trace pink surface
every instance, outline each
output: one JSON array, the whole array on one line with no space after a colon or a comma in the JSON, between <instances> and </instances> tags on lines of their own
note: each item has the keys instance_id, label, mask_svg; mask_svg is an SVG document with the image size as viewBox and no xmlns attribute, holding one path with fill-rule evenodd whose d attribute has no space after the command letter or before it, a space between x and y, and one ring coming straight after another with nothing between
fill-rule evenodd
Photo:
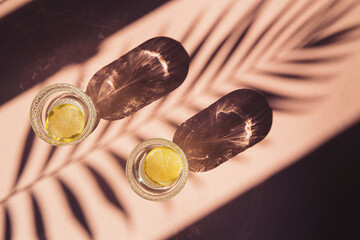
<instances>
[{"instance_id":1,"label":"pink surface","mask_svg":"<svg viewBox=\"0 0 360 240\"><path fill-rule=\"evenodd\" d=\"M34 87L0 107L0 155L0 202L0 236L4 233L6 220L3 213L7 210L13 223L13 239L37 239L33 218L32 195L36 200L42 215L48 239L89 239L87 232L74 216L59 180L63 181L74 194L83 211L84 216L95 239L160 239L168 237L291 164L352 124L360 120L360 88L359 75L360 51L359 30L354 31L345 36L346 41L310 48L300 48L301 44L319 39L360 23L360 9L357 4L339 20L325 28L319 27L321 22L332 17L357 1L343 1L335 8L323 15L317 13L329 5L329 1L295 1L272 0L262 5L256 17L250 14L259 1L202 0L198 1L185 0L170 2L104 40L97 55L82 64L66 66L45 82ZM29 133L29 110L31 102L36 93L49 84L57 82L65 82L79 85L83 90L96 71L144 41L155 36L164 35L181 41L190 55L211 29L211 33L191 63L189 74L184 83L166 98L162 105L157 101L141 110L131 117L112 123L106 133L101 135L108 122L102 121L97 129L81 145L57 148L46 165L51 147L35 136L26 165L16 185L14 186L26 138ZM152 202L139 198L127 184L124 171L121 166L133 148L143 139L159 137L171 140L176 130L169 122L180 124L230 91L245 87L257 89L269 95L286 97L271 99L270 104L274 109L273 125L269 134L263 141L213 170L205 173L192 173L183 191L173 199L162 202ZM96 170L108 183L124 210L120 210L108 202L87 166ZM246 22L252 22L252 26L219 73L215 73L245 29ZM230 34L201 77L196 77L228 33ZM307 59L336 58L332 61L305 64ZM307 80L290 78L297 75L311 76ZM312 21L314 14L320 17ZM190 35L185 34L193 27ZM210 28L218 21L214 29ZM114 155L124 160L117 160Z\"/></svg>"}]
</instances>

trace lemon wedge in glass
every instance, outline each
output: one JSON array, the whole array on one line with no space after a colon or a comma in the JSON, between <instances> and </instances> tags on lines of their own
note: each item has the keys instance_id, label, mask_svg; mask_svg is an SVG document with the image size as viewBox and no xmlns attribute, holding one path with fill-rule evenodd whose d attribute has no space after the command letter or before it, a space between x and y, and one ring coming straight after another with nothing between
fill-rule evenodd
<instances>
[{"instance_id":1,"label":"lemon wedge in glass","mask_svg":"<svg viewBox=\"0 0 360 240\"><path fill-rule=\"evenodd\" d=\"M83 130L85 125L85 120L83 114L80 109L75 106L71 104L61 104L50 111L46 119L46 129L49 135L54 139L60 141L67 142L72 140L79 136Z\"/></svg>"},{"instance_id":2,"label":"lemon wedge in glass","mask_svg":"<svg viewBox=\"0 0 360 240\"><path fill-rule=\"evenodd\" d=\"M179 177L182 171L183 166L181 158L177 152L171 148L162 146L163 147L158 147L151 150L146 156L144 162L144 170L146 177L150 180L155 183L163 186L167 186L171 184L176 181Z\"/></svg>"}]
</instances>

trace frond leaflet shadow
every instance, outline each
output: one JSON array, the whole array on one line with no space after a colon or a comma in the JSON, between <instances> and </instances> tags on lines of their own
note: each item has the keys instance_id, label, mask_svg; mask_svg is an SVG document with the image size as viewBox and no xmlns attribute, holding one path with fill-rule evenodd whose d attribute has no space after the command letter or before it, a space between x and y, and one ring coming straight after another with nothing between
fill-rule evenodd
<instances>
[{"instance_id":1,"label":"frond leaflet shadow","mask_svg":"<svg viewBox=\"0 0 360 240\"><path fill-rule=\"evenodd\" d=\"M126 160L117 154L110 150L108 152L116 161L124 171L125 173L126 164Z\"/></svg>"},{"instance_id":2,"label":"frond leaflet shadow","mask_svg":"<svg viewBox=\"0 0 360 240\"><path fill-rule=\"evenodd\" d=\"M30 126L27 135L22 153L21 160L19 166L18 172L14 183L13 185L13 189L16 186L28 162L30 153L31 152L34 141L35 134L31 127Z\"/></svg>"},{"instance_id":3,"label":"frond leaflet shadow","mask_svg":"<svg viewBox=\"0 0 360 240\"><path fill-rule=\"evenodd\" d=\"M73 215L78 222L87 233L91 239L93 236L93 234L88 224L83 211L81 205L75 195L71 190L65 183L64 181L59 178L57 180L61 187L66 197L68 205L72 211Z\"/></svg>"},{"instance_id":4,"label":"frond leaflet shadow","mask_svg":"<svg viewBox=\"0 0 360 240\"><path fill-rule=\"evenodd\" d=\"M4 239L7 240L13 239L12 238L12 223L8 208L7 206L4 207L5 217L5 228Z\"/></svg>"},{"instance_id":5,"label":"frond leaflet shadow","mask_svg":"<svg viewBox=\"0 0 360 240\"><path fill-rule=\"evenodd\" d=\"M87 164L85 166L87 169L89 171L96 181L97 184L103 195L108 201L110 203L123 213L124 215L128 217L128 213L127 212L117 197L110 185L100 173L91 166Z\"/></svg>"},{"instance_id":6,"label":"frond leaflet shadow","mask_svg":"<svg viewBox=\"0 0 360 240\"><path fill-rule=\"evenodd\" d=\"M36 225L36 232L39 240L40 239L47 239L46 237L46 233L44 225L43 216L42 218L41 210L38 204L37 200L34 195L35 194L31 194L32 206L33 211L34 215L34 222Z\"/></svg>"}]
</instances>

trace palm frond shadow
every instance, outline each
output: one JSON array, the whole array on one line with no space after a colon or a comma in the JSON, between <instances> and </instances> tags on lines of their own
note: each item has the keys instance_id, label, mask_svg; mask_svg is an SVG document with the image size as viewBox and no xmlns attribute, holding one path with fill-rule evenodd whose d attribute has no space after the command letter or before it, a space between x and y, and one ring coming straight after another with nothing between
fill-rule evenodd
<instances>
[{"instance_id":1,"label":"palm frond shadow","mask_svg":"<svg viewBox=\"0 0 360 240\"><path fill-rule=\"evenodd\" d=\"M225 65L240 44L250 28L256 16L259 12L265 1L262 1L257 4L251 9L242 17L238 20L235 26L229 34L225 36L218 46L215 48L210 57L204 65L198 74L194 79L191 85L187 88L192 89L197 82L205 72L214 58L234 34L240 34L240 35L235 43L227 54L226 58L223 61L218 67L217 72L219 73L224 65ZM234 0L219 16L206 34L205 36L195 49L190 55L190 59L194 60L198 53L209 39L212 34L216 31L218 25L224 18L229 10L235 3ZM216 75L212 77L216 79Z\"/></svg>"},{"instance_id":2,"label":"palm frond shadow","mask_svg":"<svg viewBox=\"0 0 360 240\"><path fill-rule=\"evenodd\" d=\"M36 225L36 232L39 239L47 239L45 230L44 223L41 211L37 200L33 194L31 194L32 206L32 207L34 214L34 222Z\"/></svg>"},{"instance_id":3,"label":"palm frond shadow","mask_svg":"<svg viewBox=\"0 0 360 240\"><path fill-rule=\"evenodd\" d=\"M342 4L334 0L334 2L330 2L324 8L312 15L311 21L314 27L307 35L301 36L301 42L293 48L298 50L317 49L320 53L324 47L334 48L340 44L344 44L358 40L360 25L356 24L349 26L345 26L341 29L335 32L325 36L320 36L335 23L344 17L359 3L353 2L339 11L334 13L328 11ZM237 41L233 43L231 49L221 63L217 65L217 69L209 78L209 83L205 91L217 91L212 83L216 81L223 68L232 56L235 50L242 47L241 44L252 29L259 15L264 6L260 3L251 12L246 15L246 19L252 19L248 24L246 21L239 21L228 35L224 37L218 46L211 55L210 59L214 58L222 47L230 42L231 37L237 37ZM308 80L319 82L320 81L329 81L337 75L333 72L329 72L325 75L321 72L316 73L296 72L287 69L286 73L278 68L274 68L270 70L262 68L256 64L253 64L248 71L256 74L265 79L272 77L285 81L308 82L310 87L312 83ZM296 102L309 102L319 100L316 96L312 97L306 96L302 97L294 96L263 88L258 84L254 85L249 81L236 81L232 78L228 78L226 83L231 83L240 87L249 87L264 93L274 110L296 113L297 110L301 112L303 110L294 108L294 106L284 108L279 102L291 101ZM278 14L258 36L251 45L237 62L236 67L233 71L234 74L251 55L254 49L260 46L264 45L262 55L277 39L277 37L290 25L284 25L271 40L263 42L266 35L282 18L292 5L291 1ZM299 69L306 68L315 64L321 64L338 63L351 55L351 52L341 52L328 56L305 56L301 58L289 59L282 59L274 55L267 61L281 65L290 64L297 66ZM191 90L201 78L211 62L209 60L195 78L189 90ZM292 16L290 22L312 6L312 2L308 2ZM311 24L307 21L296 30L296 33ZM255 58L254 63L261 60L262 54ZM205 36L210 36L214 29L210 29L209 33ZM327 17L324 19L318 19L319 15ZM276 52L282 51L280 46ZM286 41L292 41L292 37ZM291 50L287 55L291 55ZM198 52L202 46L199 46Z\"/></svg>"},{"instance_id":4,"label":"palm frond shadow","mask_svg":"<svg viewBox=\"0 0 360 240\"><path fill-rule=\"evenodd\" d=\"M90 239L94 236L89 226L87 219L85 218L83 209L76 196L70 188L64 181L59 178L57 180L62 189L64 194L66 197L68 203L71 208L73 215L77 220L80 225L87 233Z\"/></svg>"},{"instance_id":5,"label":"palm frond shadow","mask_svg":"<svg viewBox=\"0 0 360 240\"><path fill-rule=\"evenodd\" d=\"M115 159L117 163L123 170L125 173L126 163L126 159L123 158L114 152L110 150L108 153Z\"/></svg>"},{"instance_id":6,"label":"palm frond shadow","mask_svg":"<svg viewBox=\"0 0 360 240\"><path fill-rule=\"evenodd\" d=\"M30 153L34 142L35 134L31 127L30 127L28 131L27 136L25 141L21 159L15 181L14 180L13 189L17 184L18 182L21 177L24 170L28 162Z\"/></svg>"},{"instance_id":7,"label":"palm frond shadow","mask_svg":"<svg viewBox=\"0 0 360 240\"><path fill-rule=\"evenodd\" d=\"M58 149L59 148L55 146L51 146L51 150L49 152L48 157L47 157L45 162L42 168L41 172L43 172L47 167L52 159L53 156Z\"/></svg>"},{"instance_id":8,"label":"palm frond shadow","mask_svg":"<svg viewBox=\"0 0 360 240\"><path fill-rule=\"evenodd\" d=\"M204 44L209 38L214 29L216 29L220 23L222 18L223 19L226 15L226 14L235 3L233 0L219 15L210 28L210 32L209 30L206 35L202 38L200 42L192 53L191 52L190 61L191 61L196 57L199 51L203 46ZM190 33L186 33L186 34L183 38L183 43L185 38L186 39L189 34ZM196 25L195 21L194 24L190 29L193 31L193 30ZM200 13L197 18L196 20L197 20L201 17Z\"/></svg>"},{"instance_id":9,"label":"palm frond shadow","mask_svg":"<svg viewBox=\"0 0 360 240\"><path fill-rule=\"evenodd\" d=\"M139 127L151 119L156 119L169 126L175 132L180 123L173 119L167 119L161 111L172 97L176 96L178 100L173 107L185 107L191 112L199 112L203 109L194 104L194 91L202 82L206 82L205 86L201 88L200 94L204 97L219 98L229 93L229 91L218 86L229 84L238 88L248 87L263 94L274 111L282 111L293 114L299 112L299 109L283 106L282 103L289 102L307 104L322 99L315 96L296 96L265 87L267 78L276 78L275 82L280 85L284 82L300 82L309 86L314 82L329 81L334 76L332 71L326 75L314 75L289 71L285 73L276 68L272 69L265 69L255 63L263 60L262 54L253 57L258 47L264 47L264 56L267 51L277 40L276 34L270 40L266 40L267 36L279 22L288 10L292 7L290 3L283 8L255 39L251 39L250 32L259 27L257 21L266 9L268 1L256 1L247 12L235 19L231 31L221 36L217 45L212 47L209 57L201 61L211 39L215 37L228 11L239 3L233 0L216 18L214 22L202 39L192 39L198 24L205 16L204 12L199 13L185 31L180 41L185 44L195 40L197 44L190 54L191 62L191 70L195 72L192 77L186 80L189 84L181 88L177 94L169 94L156 102L157 106L156 110L148 113L142 121L136 122ZM335 13L329 10L335 9L341 3L328 1L324 8L313 17L314 27L305 35L299 38L292 35L285 41L292 42L297 39L297 44L288 50L282 44L276 49L276 53L287 53L287 58L282 58L276 54L265 60L280 65L291 64L300 68L305 68L316 65L336 64L351 56L351 52L343 52L331 55L324 55L292 57L292 51L321 50L327 47L331 48L357 40L360 24L356 24L339 29L326 35L328 29L347 15L356 4L352 4ZM64 163L50 174L44 175L56 155L61 151L59 147L50 147L37 179L48 178L54 178L59 185L76 222L87 234L90 239L95 235L90 226L83 207L66 179L62 179L59 174L65 166L75 163L81 164L97 184L98 190L110 205L117 209L122 216L129 222L131 218L130 213L110 183L95 166L88 164L85 155L73 157L83 145L80 143L64 156ZM46 227L44 223L44 211L50 211L42 207L38 196L34 194L32 190L38 182L37 180L23 189L16 189L19 181L28 167L30 154L34 147L34 133L31 128L27 133L12 190L8 196L0 201L4 211L5 227L4 238L10 240L13 236L12 211L7 204L13 196L20 192L29 194L31 198L35 231L40 239L46 237ZM97 136L99 142L94 143L89 152L93 151L102 150L105 154L109 154L124 171L126 163L125 158L106 146L115 138L109 139L105 142L99 141L110 133L117 131L117 136L126 136L140 142L146 139L147 135L136 131L132 132L129 126L134 122L132 116L122 120L123 125L117 129L118 122L107 122ZM242 81L242 78L230 77L236 75L239 69L245 73L250 72L261 76L265 81L260 84L254 84L250 81ZM204 184L192 173L189 178L191 183L200 187ZM293 19L311 7L311 0L294 15ZM242 67L251 56L254 60L254 64L250 64L250 68L243 70ZM231 63L235 63L229 74L223 76L224 68ZM288 29L284 27L277 30L279 36ZM300 25L296 31L301 32L307 25ZM245 41L250 41L249 47L245 50ZM322 19L318 20L318 15L327 16ZM242 49L244 53L239 55L239 49ZM166 25L161 32L167 31ZM194 62L197 62L196 69ZM169 202L163 205L168 206Z\"/></svg>"},{"instance_id":10,"label":"palm frond shadow","mask_svg":"<svg viewBox=\"0 0 360 240\"><path fill-rule=\"evenodd\" d=\"M85 164L85 166L87 169L93 176L100 190L106 198L108 201L110 203L117 209L121 211L126 217L129 217L127 212L125 208L123 207L121 203L112 189L110 185L102 175L93 167L87 164Z\"/></svg>"},{"instance_id":11,"label":"palm frond shadow","mask_svg":"<svg viewBox=\"0 0 360 240\"><path fill-rule=\"evenodd\" d=\"M4 228L5 230L3 239L4 239L8 240L12 238L12 224L10 214L8 209L9 208L5 206L4 208L5 222L5 228Z\"/></svg>"},{"instance_id":12,"label":"palm frond shadow","mask_svg":"<svg viewBox=\"0 0 360 240\"><path fill-rule=\"evenodd\" d=\"M315 28L310 32L309 37L304 39L298 46L299 47L303 47L320 46L323 44L329 44L333 42L329 41L323 41L321 44L317 45L316 42L319 42L318 36L322 31L330 26L331 26L344 17L355 7L359 4L359 3L355 1L351 2L342 9L337 13L335 13L330 12L336 10L336 6L340 5L338 1L333 1L333 2L329 4L329 6L322 11L317 14L317 17L321 16L325 16L324 19L320 19L320 20L314 16L313 20L314 24L316 24L315 20L318 20L319 22Z\"/></svg>"},{"instance_id":13,"label":"palm frond shadow","mask_svg":"<svg viewBox=\"0 0 360 240\"><path fill-rule=\"evenodd\" d=\"M357 25L350 26L329 35L325 37L313 40L308 43L304 46L304 48L308 48L321 47L330 45L335 44L342 44L348 42L353 41L357 39L358 35L353 34L360 29L360 24L355 24Z\"/></svg>"},{"instance_id":14,"label":"palm frond shadow","mask_svg":"<svg viewBox=\"0 0 360 240\"><path fill-rule=\"evenodd\" d=\"M209 157L212 154L210 149L206 149L206 154L200 151L206 148L198 144L202 141L206 141L209 145L213 141L218 138L216 129L210 130L211 133L204 133L204 129L208 129L212 122L220 124L216 119L207 123L207 119L211 119L218 114L211 114L212 105L206 109L190 118L179 127L176 132L173 141L177 143L185 152L189 159L190 170L198 172L207 171L221 164L223 160L218 160L215 154ZM354 34L359 28L359 24L344 28L322 38L316 37L319 33L319 29L311 34L304 37L306 40L310 39L309 43L305 45L301 48L305 49L310 47L314 48L318 48L326 46L333 47L337 44L356 40ZM293 107L289 108L283 107L280 103L285 101L306 103L309 102L314 103L322 98L317 96L303 98L265 90L260 87L254 88L264 95L272 105L273 109L277 111L296 112L300 110L295 111ZM268 77L274 77L288 81L296 81L309 82L309 80L314 80L318 81L325 80L331 80L333 72L326 75L311 75L304 73L286 73L278 71L278 69L266 70L259 70L257 66L253 65L250 69L260 75ZM228 40L240 25L244 30L230 52L230 54L237 48L239 43L244 39L245 35L253 26L250 24L243 28L239 22L233 31L220 42L210 57L189 87L190 92L194 87L213 59ZM255 48L257 48L266 35L271 29L291 7L292 3L289 2L257 37L252 43L243 56L238 62L239 67L246 61L246 57L250 56ZM337 21L348 12L352 6L351 4L338 14L333 15L333 18L326 19L326 24L320 21L315 28L321 25L324 31L333 23ZM196 49L191 57L196 56L204 43L211 34L214 28L211 28L204 39ZM230 58L228 55L218 69L217 74L220 70ZM312 3L308 2L301 10L296 13L299 14L305 9L310 7ZM324 9L332 9L336 4L336 2L332 2ZM205 112L209 112L208 117L199 116ZM174 125L172 121L168 121L168 125ZM256 11L254 17L252 22L256 20ZM277 32L280 34L284 27ZM206 128L202 125L205 121ZM209 85L208 89L213 90ZM341 59L341 55L336 59ZM323 59L328 63L328 59ZM216 73L211 77L216 77ZM197 140L192 142L192 138ZM214 140L205 140L214 138ZM246 85L251 86L251 84Z\"/></svg>"}]
</instances>

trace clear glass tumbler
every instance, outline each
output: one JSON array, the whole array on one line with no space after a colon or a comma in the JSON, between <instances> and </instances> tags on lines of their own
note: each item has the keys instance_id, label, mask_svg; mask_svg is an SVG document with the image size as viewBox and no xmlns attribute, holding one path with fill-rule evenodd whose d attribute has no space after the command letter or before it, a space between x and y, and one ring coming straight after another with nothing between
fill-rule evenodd
<instances>
[{"instance_id":1,"label":"clear glass tumbler","mask_svg":"<svg viewBox=\"0 0 360 240\"><path fill-rule=\"evenodd\" d=\"M62 83L56 83L58 84L53 84L40 91L35 97L30 108L30 122L33 129L37 135L47 143L58 146L61 145L66 145L75 144L86 138L94 129L99 121L97 117L95 106L88 95L78 88L70 84ZM71 104L81 111L85 121L84 129L82 131L77 137L68 141L64 141L58 140L50 136L46 129L46 119L52 109L62 104Z\"/></svg>"},{"instance_id":2,"label":"clear glass tumbler","mask_svg":"<svg viewBox=\"0 0 360 240\"><path fill-rule=\"evenodd\" d=\"M189 170L188 165L187 159L183 151L174 143L168 140L159 138L152 138L144 141L137 145L130 154L126 166L126 176L129 183L132 189L141 197L148 200L158 201L168 199L174 197L178 193L179 193L184 186L187 180ZM150 180L146 175L144 171L144 162L147 155L150 151L158 147L166 147L170 148L176 152L181 159L182 169L180 174L178 178L171 184L166 186L157 184Z\"/></svg>"}]
</instances>

